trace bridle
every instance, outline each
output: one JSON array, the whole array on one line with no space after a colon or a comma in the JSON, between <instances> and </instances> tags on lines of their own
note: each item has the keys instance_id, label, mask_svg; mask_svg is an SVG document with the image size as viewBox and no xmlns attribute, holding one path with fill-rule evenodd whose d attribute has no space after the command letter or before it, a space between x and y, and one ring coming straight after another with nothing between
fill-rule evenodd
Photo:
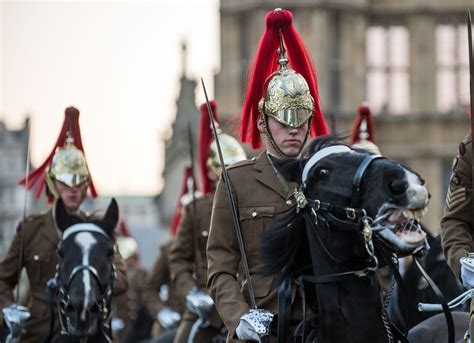
<instances>
[{"instance_id":1,"label":"bridle","mask_svg":"<svg viewBox=\"0 0 474 343\"><path fill-rule=\"evenodd\" d=\"M116 279L116 269L114 264L112 264L111 272L109 276L107 284L103 285L100 279L98 271L94 266L83 264L75 266L71 272L65 285L61 279L61 270L58 262L54 279L50 280L48 284L49 291L53 294L57 296L57 307L61 329L61 335L68 336L75 336L70 332L69 321L67 315L67 310L71 304L71 298L69 290L74 277L83 271L90 273L99 286L101 296L96 304L100 317L100 328L107 341L112 342L110 326L111 300L114 283ZM74 225L65 230L60 244L80 232L93 232L102 234L111 239L103 230L97 227L89 227L85 228Z\"/></svg>"},{"instance_id":2,"label":"bridle","mask_svg":"<svg viewBox=\"0 0 474 343\"><path fill-rule=\"evenodd\" d=\"M324 225L328 229L335 231L362 232L365 249L370 258L366 267L362 269L351 270L344 272L321 275L299 275L300 290L303 300L303 315L305 319L305 308L304 281L316 284L329 283L352 277L360 278L375 274L378 268L378 260L375 254L372 239L372 231L371 224L374 220L369 217L364 209L360 208L361 186L364 174L373 161L385 158L379 155L369 155L364 158L355 173L352 182L352 199L350 207L339 206L316 199L312 199L306 196L306 183L309 172L320 160L332 154L339 153L351 153L352 149L342 145L336 145L322 149L316 153L308 160L303 169L301 186L294 194L297 206L297 212L301 212L306 224L306 233L308 238L314 237L330 260L338 264L345 264L330 252L319 233L318 227ZM279 310L283 315L279 316L278 325L278 336L279 342L283 342L288 324L289 295L291 294L289 280L285 280L278 289ZM314 266L314 257L315 245L314 240L308 239L310 246L311 258ZM303 323L303 338L305 329Z\"/></svg>"},{"instance_id":3,"label":"bridle","mask_svg":"<svg viewBox=\"0 0 474 343\"><path fill-rule=\"evenodd\" d=\"M352 199L350 207L345 207L323 202L317 199L312 199L305 196L307 175L309 171L318 161L327 156L334 153L352 152L347 146L338 145L326 148L321 150L312 157L305 166L303 173L302 186L299 191L295 191L295 197L297 200L298 211L301 211L306 223L308 237L312 236L316 238L326 255L333 261L339 264L344 264L330 253L319 233L317 227L323 225L332 230L339 231L354 231L361 232L364 238L365 248L371 259L370 265L361 270L353 270L346 272L310 277L311 282L318 283L334 282L343 278L354 276L361 277L374 273L378 267L378 261L375 255L372 240L372 229L370 224L374 221L366 213L364 209L360 208L361 186L364 174L372 162L379 159L384 159L385 157L378 155L369 155L364 158L355 173L352 182ZM313 158L319 153L319 157Z\"/></svg>"}]
</instances>

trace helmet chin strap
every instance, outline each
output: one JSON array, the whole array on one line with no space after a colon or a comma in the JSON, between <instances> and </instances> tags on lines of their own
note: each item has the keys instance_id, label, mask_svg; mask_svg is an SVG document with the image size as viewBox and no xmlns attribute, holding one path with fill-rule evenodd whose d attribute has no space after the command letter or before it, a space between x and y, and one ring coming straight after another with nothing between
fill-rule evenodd
<instances>
[{"instance_id":1,"label":"helmet chin strap","mask_svg":"<svg viewBox=\"0 0 474 343\"><path fill-rule=\"evenodd\" d=\"M267 139L270 144L279 157L284 158L293 158L296 156L290 156L284 153L279 147L274 140L272 135L268 127L268 116L264 115L262 115L263 119L263 125L265 129L265 133L267 137ZM308 128L303 142L299 150L297 155L299 155L303 149L305 145L308 138L311 126L311 122L312 116L308 119Z\"/></svg>"}]
</instances>

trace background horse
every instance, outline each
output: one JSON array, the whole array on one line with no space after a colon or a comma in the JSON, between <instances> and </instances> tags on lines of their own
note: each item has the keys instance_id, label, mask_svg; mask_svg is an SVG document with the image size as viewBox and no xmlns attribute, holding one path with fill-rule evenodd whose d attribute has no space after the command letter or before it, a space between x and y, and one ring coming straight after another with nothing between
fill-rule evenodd
<instances>
[{"instance_id":1,"label":"background horse","mask_svg":"<svg viewBox=\"0 0 474 343\"><path fill-rule=\"evenodd\" d=\"M290 210L286 217L279 218L275 226L266 230L262 240L261 255L264 265L262 272L266 274L281 274L280 283L289 278L298 278L304 266L311 266L310 275L307 279L315 284L316 307L319 314L317 333L318 342L391 342L395 333L388 320L385 305L381 302L380 288L375 272L379 266L373 243L399 253L408 254L420 248L425 240L425 234L417 223L417 218L422 217L428 204L429 194L421 177L406 167L388 158L375 158L364 152L351 150L328 138L318 138L310 144L308 157L275 163L282 176L289 181L295 181L304 186L297 198L298 207ZM378 236L372 238L372 232Z\"/></svg>"},{"instance_id":2,"label":"background horse","mask_svg":"<svg viewBox=\"0 0 474 343\"><path fill-rule=\"evenodd\" d=\"M60 198L55 209L55 217L57 226L63 234L58 249L58 265L55 279L58 313L61 326L61 334L53 339L53 342L67 342L71 341L90 342L111 342L110 321L110 303L115 275L115 271L113 266L114 250L113 232L118 220L118 206L113 198L103 218L99 220L91 219L84 220L77 216L68 214Z\"/></svg>"}]
</instances>

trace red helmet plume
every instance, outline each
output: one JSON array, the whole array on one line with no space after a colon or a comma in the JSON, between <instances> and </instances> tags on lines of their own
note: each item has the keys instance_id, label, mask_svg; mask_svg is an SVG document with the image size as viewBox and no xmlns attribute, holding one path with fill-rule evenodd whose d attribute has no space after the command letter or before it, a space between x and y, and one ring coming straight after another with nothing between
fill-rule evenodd
<instances>
[{"instance_id":1,"label":"red helmet plume","mask_svg":"<svg viewBox=\"0 0 474 343\"><path fill-rule=\"evenodd\" d=\"M359 105L358 109L358 113L356 118L353 124L351 132L351 145L360 142L361 138L371 141L373 143L375 143L374 123L368 103L364 101ZM366 126L365 130L361 127L364 121ZM365 132L365 137L361 137L361 132Z\"/></svg>"},{"instance_id":2,"label":"red helmet plume","mask_svg":"<svg viewBox=\"0 0 474 343\"><path fill-rule=\"evenodd\" d=\"M207 194L212 193L211 181L209 178L209 173L207 163L208 159L211 154L211 150L210 145L214 139L214 135L212 131L207 104L203 103L200 107L199 143L199 169L201 174L202 184L202 193ZM217 104L215 100L211 100L210 105L214 118L215 122L218 122Z\"/></svg>"},{"instance_id":3,"label":"red helmet plume","mask_svg":"<svg viewBox=\"0 0 474 343\"><path fill-rule=\"evenodd\" d=\"M315 69L312 64L310 55L303 41L296 30L293 25L293 17L291 12L286 10L275 10L266 14L266 28L260 40L259 44L249 76L249 83L242 111L242 118L240 126L240 139L243 143L250 142L253 148L257 148L261 146L261 141L259 132L256 126L257 119L260 114L259 109L259 101L264 97L266 89L266 84L269 78L279 67L278 61L279 57L277 50L280 43L280 32L288 57L290 66L305 79L308 85L310 93L314 100L313 117L309 135L313 136L326 135L328 131L323 115L320 103Z\"/></svg>"},{"instance_id":4,"label":"red helmet plume","mask_svg":"<svg viewBox=\"0 0 474 343\"><path fill-rule=\"evenodd\" d=\"M172 219L170 227L170 231L173 237L176 235L180 222L182 209L183 207L183 203L182 199L190 190L188 186L188 180L193 176L191 165L185 165L184 168L182 183L180 193L176 205L175 212Z\"/></svg>"}]
</instances>

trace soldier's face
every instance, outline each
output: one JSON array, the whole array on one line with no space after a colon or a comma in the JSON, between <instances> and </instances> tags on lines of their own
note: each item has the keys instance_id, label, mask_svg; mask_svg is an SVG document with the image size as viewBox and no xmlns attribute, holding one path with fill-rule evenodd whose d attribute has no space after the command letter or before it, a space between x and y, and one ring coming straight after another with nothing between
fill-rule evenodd
<instances>
[{"instance_id":1,"label":"soldier's face","mask_svg":"<svg viewBox=\"0 0 474 343\"><path fill-rule=\"evenodd\" d=\"M85 199L88 183L84 182L76 186L70 187L65 184L61 182L56 180L55 183L56 188L59 194L61 199L62 199L67 210L72 213L77 211L83 200Z\"/></svg>"},{"instance_id":2,"label":"soldier's face","mask_svg":"<svg viewBox=\"0 0 474 343\"><path fill-rule=\"evenodd\" d=\"M274 142L285 155L291 157L297 157L303 147L308 129L308 120L302 125L297 128L292 128L281 123L270 116L267 121L267 128L270 132L273 138ZM258 122L259 131L263 133L265 132L265 128L262 117ZM273 151L272 145L266 142L267 149L272 153L278 155L277 151Z\"/></svg>"}]
</instances>

